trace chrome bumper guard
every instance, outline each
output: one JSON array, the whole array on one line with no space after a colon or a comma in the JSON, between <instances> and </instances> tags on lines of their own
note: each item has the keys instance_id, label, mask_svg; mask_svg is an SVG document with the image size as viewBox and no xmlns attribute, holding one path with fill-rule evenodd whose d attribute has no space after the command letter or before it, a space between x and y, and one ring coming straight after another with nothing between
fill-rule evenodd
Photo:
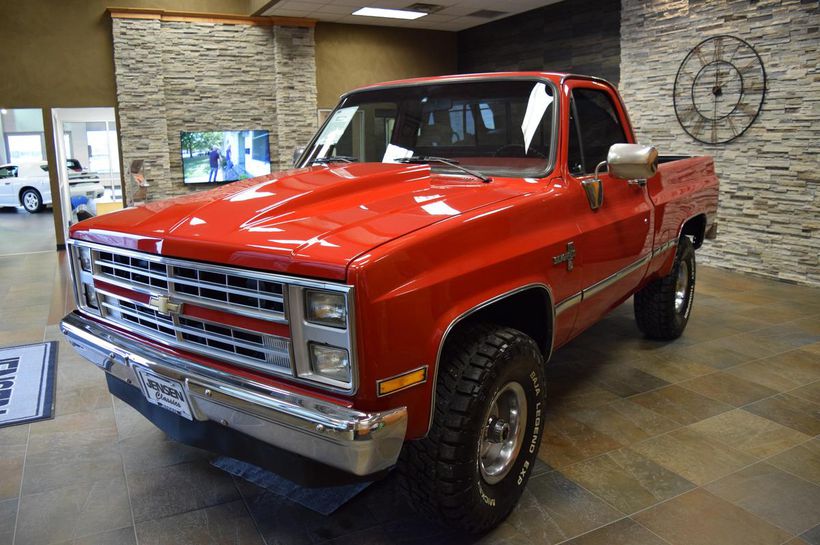
<instances>
[{"instance_id":1,"label":"chrome bumper guard","mask_svg":"<svg viewBox=\"0 0 820 545\"><path fill-rule=\"evenodd\" d=\"M181 382L188 396L194 418L201 421L214 421L273 446L359 476L375 473L395 465L404 440L407 423L406 407L378 413L364 413L315 398L289 392L204 366L190 360L178 358L127 337L90 319L75 311L61 321L61 330L78 353L109 374L139 389L135 367L142 367L162 376Z\"/></svg>"}]
</instances>

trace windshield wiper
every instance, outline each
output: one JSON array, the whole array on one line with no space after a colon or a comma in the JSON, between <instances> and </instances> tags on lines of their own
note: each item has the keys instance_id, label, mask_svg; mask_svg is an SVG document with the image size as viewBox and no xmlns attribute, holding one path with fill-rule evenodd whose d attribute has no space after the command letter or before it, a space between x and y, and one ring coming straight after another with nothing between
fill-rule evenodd
<instances>
[{"instance_id":1,"label":"windshield wiper","mask_svg":"<svg viewBox=\"0 0 820 545\"><path fill-rule=\"evenodd\" d=\"M456 161L445 158L432 156L410 156L412 157L399 158L395 161L402 163L418 164L427 163L437 163L452 167L479 179L485 183L490 183L493 179L477 171L462 166Z\"/></svg>"},{"instance_id":2,"label":"windshield wiper","mask_svg":"<svg viewBox=\"0 0 820 545\"><path fill-rule=\"evenodd\" d=\"M326 164L335 162L339 162L350 163L359 161L357 157L349 156L340 156L331 156L316 158L310 161L310 164Z\"/></svg>"}]
</instances>

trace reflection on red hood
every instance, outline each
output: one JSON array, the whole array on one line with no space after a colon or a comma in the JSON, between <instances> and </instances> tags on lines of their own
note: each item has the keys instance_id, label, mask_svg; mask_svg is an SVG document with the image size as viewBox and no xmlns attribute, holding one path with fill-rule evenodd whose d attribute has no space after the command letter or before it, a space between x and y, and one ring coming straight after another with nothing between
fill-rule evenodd
<instances>
[{"instance_id":1,"label":"reflection on red hood","mask_svg":"<svg viewBox=\"0 0 820 545\"><path fill-rule=\"evenodd\" d=\"M212 190L148 204L93 218L71 227L72 238L169 256L298 275L344 280L347 265L358 256L386 242L444 219L521 194L521 187L512 180L498 179L488 184L463 176L432 174L428 165L366 163L314 167L278 173L234 183Z\"/></svg>"}]
</instances>

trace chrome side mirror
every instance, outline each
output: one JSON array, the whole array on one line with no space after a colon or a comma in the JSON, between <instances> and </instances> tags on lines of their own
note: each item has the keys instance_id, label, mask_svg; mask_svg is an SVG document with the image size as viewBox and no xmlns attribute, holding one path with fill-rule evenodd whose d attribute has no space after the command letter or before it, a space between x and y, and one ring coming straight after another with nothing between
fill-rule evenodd
<instances>
[{"instance_id":1,"label":"chrome side mirror","mask_svg":"<svg viewBox=\"0 0 820 545\"><path fill-rule=\"evenodd\" d=\"M610 147L607 157L607 165L609 173L612 177L632 182L634 180L637 185L646 185L646 179L650 178L656 173L658 166L658 153L655 147L636 144L615 144Z\"/></svg>"},{"instance_id":2,"label":"chrome side mirror","mask_svg":"<svg viewBox=\"0 0 820 545\"><path fill-rule=\"evenodd\" d=\"M298 164L299 160L303 154L305 150L305 147L296 147L293 152L293 163L292 163L294 167Z\"/></svg>"},{"instance_id":3,"label":"chrome side mirror","mask_svg":"<svg viewBox=\"0 0 820 545\"><path fill-rule=\"evenodd\" d=\"M582 180L582 186L584 189L591 209L596 210L602 206L603 202L604 192L603 183L599 176L599 173L601 169L606 167L606 162L602 160L596 167L593 178Z\"/></svg>"}]
</instances>

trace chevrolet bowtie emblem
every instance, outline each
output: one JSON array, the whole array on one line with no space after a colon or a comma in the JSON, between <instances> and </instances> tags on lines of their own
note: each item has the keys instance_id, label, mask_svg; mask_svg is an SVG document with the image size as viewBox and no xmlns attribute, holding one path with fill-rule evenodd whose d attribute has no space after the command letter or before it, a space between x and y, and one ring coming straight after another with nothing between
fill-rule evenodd
<instances>
[{"instance_id":1,"label":"chevrolet bowtie emblem","mask_svg":"<svg viewBox=\"0 0 820 545\"><path fill-rule=\"evenodd\" d=\"M566 248L567 246L567 251L564 253L558 255L553 258L553 264L556 265L566 262L567 266L567 271L572 271L574 267L574 258L576 254L575 248L573 242L568 242Z\"/></svg>"},{"instance_id":2,"label":"chevrolet bowtie emblem","mask_svg":"<svg viewBox=\"0 0 820 545\"><path fill-rule=\"evenodd\" d=\"M179 314L182 310L182 303L176 303L171 301L169 297L165 296L152 296L149 301L148 305L162 315Z\"/></svg>"}]
</instances>

